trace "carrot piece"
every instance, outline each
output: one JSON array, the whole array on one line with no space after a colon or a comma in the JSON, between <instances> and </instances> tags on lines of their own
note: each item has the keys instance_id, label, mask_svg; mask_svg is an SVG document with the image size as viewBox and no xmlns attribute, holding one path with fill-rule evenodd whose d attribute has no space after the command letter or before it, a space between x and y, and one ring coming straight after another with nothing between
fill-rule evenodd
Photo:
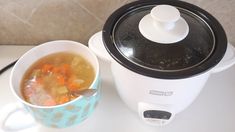
<instances>
[{"instance_id":1,"label":"carrot piece","mask_svg":"<svg viewBox=\"0 0 235 132\"><path fill-rule=\"evenodd\" d=\"M62 95L64 96L60 96L59 101L58 103L61 104L65 103L69 101L69 97L66 95Z\"/></svg>"},{"instance_id":2,"label":"carrot piece","mask_svg":"<svg viewBox=\"0 0 235 132\"><path fill-rule=\"evenodd\" d=\"M60 66L60 71L61 73L66 75L69 74L70 70L70 66L68 64L64 64Z\"/></svg>"},{"instance_id":3,"label":"carrot piece","mask_svg":"<svg viewBox=\"0 0 235 132\"><path fill-rule=\"evenodd\" d=\"M53 99L49 99L47 100L42 104L45 106L52 106L56 105L56 103Z\"/></svg>"},{"instance_id":4,"label":"carrot piece","mask_svg":"<svg viewBox=\"0 0 235 132\"><path fill-rule=\"evenodd\" d=\"M52 72L55 73L59 73L60 71L61 70L57 67L53 67Z\"/></svg>"},{"instance_id":5,"label":"carrot piece","mask_svg":"<svg viewBox=\"0 0 235 132\"><path fill-rule=\"evenodd\" d=\"M75 91L81 87L81 84L80 83L76 81L76 77L77 76L73 75L68 79L67 84L67 86L70 91Z\"/></svg>"},{"instance_id":6,"label":"carrot piece","mask_svg":"<svg viewBox=\"0 0 235 132\"><path fill-rule=\"evenodd\" d=\"M69 70L70 69L70 65L68 64L63 64L62 66L65 70Z\"/></svg>"},{"instance_id":7,"label":"carrot piece","mask_svg":"<svg viewBox=\"0 0 235 132\"><path fill-rule=\"evenodd\" d=\"M45 72L49 72L53 69L53 65L49 64L44 64L42 67L42 72L47 73Z\"/></svg>"},{"instance_id":8,"label":"carrot piece","mask_svg":"<svg viewBox=\"0 0 235 132\"><path fill-rule=\"evenodd\" d=\"M71 91L76 91L78 88L79 90L80 84L75 82L72 82L68 84L68 89Z\"/></svg>"},{"instance_id":9,"label":"carrot piece","mask_svg":"<svg viewBox=\"0 0 235 132\"><path fill-rule=\"evenodd\" d=\"M64 85L65 84L65 80L64 76L60 75L58 75L56 76L57 82L59 85Z\"/></svg>"}]
</instances>

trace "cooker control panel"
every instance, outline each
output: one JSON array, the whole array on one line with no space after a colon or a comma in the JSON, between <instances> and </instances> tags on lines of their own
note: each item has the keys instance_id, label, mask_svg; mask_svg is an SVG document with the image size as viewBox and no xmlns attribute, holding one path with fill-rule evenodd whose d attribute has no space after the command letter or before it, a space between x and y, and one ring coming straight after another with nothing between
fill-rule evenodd
<instances>
[{"instance_id":1,"label":"cooker control panel","mask_svg":"<svg viewBox=\"0 0 235 132\"><path fill-rule=\"evenodd\" d=\"M172 112L171 108L166 106L160 105L158 105L140 102L138 108L139 106L139 114L142 118L143 120L149 124L157 126L161 126L166 124L170 122L174 116L174 112Z\"/></svg>"},{"instance_id":2,"label":"cooker control panel","mask_svg":"<svg viewBox=\"0 0 235 132\"><path fill-rule=\"evenodd\" d=\"M171 116L171 113L166 111L154 110L147 110L143 112L144 119L145 118L160 119L162 119L169 120Z\"/></svg>"}]
</instances>

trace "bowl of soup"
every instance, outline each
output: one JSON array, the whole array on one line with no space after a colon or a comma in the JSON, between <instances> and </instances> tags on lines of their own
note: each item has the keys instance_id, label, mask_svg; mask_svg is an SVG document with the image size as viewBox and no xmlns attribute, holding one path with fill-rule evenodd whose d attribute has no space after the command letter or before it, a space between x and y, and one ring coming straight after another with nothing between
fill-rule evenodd
<instances>
[{"instance_id":1,"label":"bowl of soup","mask_svg":"<svg viewBox=\"0 0 235 132\"><path fill-rule=\"evenodd\" d=\"M13 68L10 77L10 84L12 92L16 97L24 106L38 123L51 127L62 128L78 124L89 117L93 112L98 102L100 94L99 89L100 84L99 71L99 65L96 56L84 45L77 42L65 40L60 40L56 41L53 41L42 44L33 48L27 52L21 57ZM85 90L86 97L84 94Z\"/></svg>"}]
</instances>

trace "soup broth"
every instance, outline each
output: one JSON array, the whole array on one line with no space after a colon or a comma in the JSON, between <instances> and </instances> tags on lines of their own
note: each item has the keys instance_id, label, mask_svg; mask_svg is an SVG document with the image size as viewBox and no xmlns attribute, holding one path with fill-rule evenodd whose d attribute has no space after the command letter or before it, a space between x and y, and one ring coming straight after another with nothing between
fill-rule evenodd
<instances>
[{"instance_id":1,"label":"soup broth","mask_svg":"<svg viewBox=\"0 0 235 132\"><path fill-rule=\"evenodd\" d=\"M89 88L89 87L94 79L95 75L94 69L93 69L92 65L79 55L73 53L67 52L60 52L53 54L49 55L40 59L36 62L27 70L22 80L21 85L21 91L24 99L28 102L32 104L43 106L52 106L62 104L72 100L79 96L79 91Z\"/></svg>"}]
</instances>

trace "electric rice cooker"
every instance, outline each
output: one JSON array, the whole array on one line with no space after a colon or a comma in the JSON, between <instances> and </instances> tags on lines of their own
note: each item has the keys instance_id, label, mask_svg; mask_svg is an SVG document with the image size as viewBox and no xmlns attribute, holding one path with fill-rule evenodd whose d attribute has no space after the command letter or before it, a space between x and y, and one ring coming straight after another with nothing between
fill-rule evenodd
<instances>
[{"instance_id":1,"label":"electric rice cooker","mask_svg":"<svg viewBox=\"0 0 235 132\"><path fill-rule=\"evenodd\" d=\"M176 114L187 108L196 98L204 86L211 74L222 71L232 66L235 62L235 50L233 46L227 42L227 38L224 30L220 23L210 14L199 7L182 1L170 0L143 0L130 3L118 9L109 17L105 23L102 31L95 34L89 39L89 46L96 54L99 57L110 62L111 66L111 70L116 84L117 91L121 98L132 110L136 111L145 122L152 125L164 125L170 122Z\"/></svg>"}]
</instances>

